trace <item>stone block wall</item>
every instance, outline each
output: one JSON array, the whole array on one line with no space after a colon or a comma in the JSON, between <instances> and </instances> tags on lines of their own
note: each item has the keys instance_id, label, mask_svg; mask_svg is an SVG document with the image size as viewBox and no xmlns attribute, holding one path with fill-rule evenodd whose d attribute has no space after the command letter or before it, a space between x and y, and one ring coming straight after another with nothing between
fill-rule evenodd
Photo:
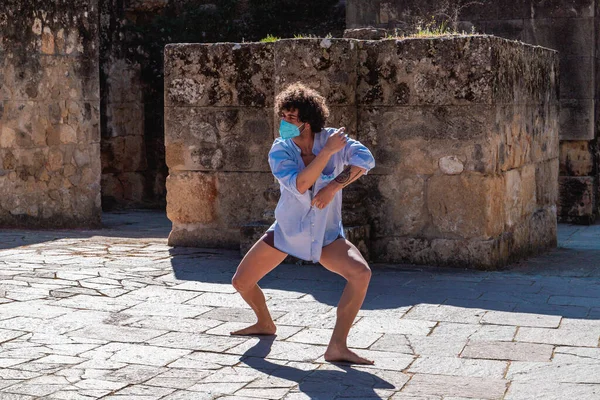
<instances>
[{"instance_id":1,"label":"stone block wall","mask_svg":"<svg viewBox=\"0 0 600 400\"><path fill-rule=\"evenodd\" d=\"M374 152L378 167L344 192L344 224L370 225L370 257L375 261L429 263L493 269L521 256L556 245L556 205L558 174L558 58L555 52L487 36L428 39L365 41L346 39L316 39L282 40L272 44L257 44L169 45L166 50L165 107L167 158L170 174L167 181L167 210L173 226L169 244L238 247L240 225L263 219L265 208L274 207L270 194L273 180L265 160L275 133L272 105L275 93L288 83L300 80L324 94L333 111L328 126L344 126Z\"/></svg>"},{"instance_id":2,"label":"stone block wall","mask_svg":"<svg viewBox=\"0 0 600 400\"><path fill-rule=\"evenodd\" d=\"M248 43L242 44L223 43L206 45L196 44L168 45L165 50L165 131L166 161L170 171L167 180L167 216L174 223L169 239L169 245L179 245L240 248L240 225L260 219L268 203L263 191L274 181L266 159L274 137L273 94L274 84L273 44Z\"/></svg>"},{"instance_id":3,"label":"stone block wall","mask_svg":"<svg viewBox=\"0 0 600 400\"><path fill-rule=\"evenodd\" d=\"M269 148L277 134L275 127L278 122L273 110L274 94L290 83L301 79L317 89L327 98L331 113L330 125L346 125L356 138L357 112L355 101L355 88L357 77L357 49L355 41L320 39L282 40L273 43L240 43L169 45L165 51L165 127L166 157L169 173L167 180L167 212L174 225L169 240L170 245L224 246L238 249L240 245L240 226L253 221L271 222L278 195L271 194L274 181L267 161ZM211 196L201 196L194 192L199 185L205 186ZM192 213L189 204L196 204Z\"/></svg>"},{"instance_id":4,"label":"stone block wall","mask_svg":"<svg viewBox=\"0 0 600 400\"><path fill-rule=\"evenodd\" d=\"M459 30L469 31L473 28L479 32L551 48L559 51L561 76L560 85L560 139L559 218L563 221L589 223L596 218L600 205L598 187L599 161L597 141L600 133L598 90L596 80L600 66L598 62L598 27L599 23L598 4L593 0L482 0L475 2L468 0L459 0L451 2L436 0L425 2L414 0L399 1L377 0L347 0L347 28L373 27L411 31L419 18L426 21L435 16L439 21L446 20L451 15L450 24L454 23Z\"/></svg>"},{"instance_id":5,"label":"stone block wall","mask_svg":"<svg viewBox=\"0 0 600 400\"><path fill-rule=\"evenodd\" d=\"M96 1L49 2L6 0L0 10L0 227L25 227L29 228L60 227L91 227L100 225L100 140L99 117L98 40L98 11Z\"/></svg>"},{"instance_id":6,"label":"stone block wall","mask_svg":"<svg viewBox=\"0 0 600 400\"><path fill-rule=\"evenodd\" d=\"M406 260L417 263L456 265L475 265L486 269L556 245L556 201L558 169L558 58L554 52L492 37L475 36L446 39L423 39L364 41L359 42L359 77L357 95L359 111L359 139L373 150L379 167L363 180L372 228L373 253L382 261Z\"/></svg>"}]
</instances>

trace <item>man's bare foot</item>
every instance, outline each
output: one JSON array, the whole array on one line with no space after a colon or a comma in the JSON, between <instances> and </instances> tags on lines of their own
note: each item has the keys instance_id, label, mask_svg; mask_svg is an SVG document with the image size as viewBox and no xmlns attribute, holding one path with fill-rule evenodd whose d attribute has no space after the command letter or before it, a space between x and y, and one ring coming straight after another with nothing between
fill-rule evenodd
<instances>
[{"instance_id":1,"label":"man's bare foot","mask_svg":"<svg viewBox=\"0 0 600 400\"><path fill-rule=\"evenodd\" d=\"M276 332L276 326L272 323L267 325L257 323L241 330L230 332L231 335L274 335Z\"/></svg>"},{"instance_id":2,"label":"man's bare foot","mask_svg":"<svg viewBox=\"0 0 600 400\"><path fill-rule=\"evenodd\" d=\"M357 355L357 354L350 350L346 347L342 348L335 347L330 345L325 353L324 358L327 362L346 362L354 364L373 365L374 361L366 359Z\"/></svg>"}]
</instances>

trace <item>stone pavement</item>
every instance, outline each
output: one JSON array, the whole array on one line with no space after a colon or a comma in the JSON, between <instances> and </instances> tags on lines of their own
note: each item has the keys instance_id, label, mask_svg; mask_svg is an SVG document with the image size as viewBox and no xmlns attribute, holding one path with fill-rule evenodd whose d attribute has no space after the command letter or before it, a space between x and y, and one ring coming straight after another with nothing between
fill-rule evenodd
<instances>
[{"instance_id":1,"label":"stone pavement","mask_svg":"<svg viewBox=\"0 0 600 400\"><path fill-rule=\"evenodd\" d=\"M236 252L194 248L170 248L165 244L170 225L162 213L147 211L104 214L106 228L100 231L0 231L0 399L291 399L377 398L392 399L600 399L600 226L559 226L561 248L546 255L534 258L501 272L483 272L398 265L375 265L367 300L351 333L350 345L377 363L369 368L324 363L323 354L333 323L343 280L318 266L281 265L261 282L279 330L276 338L232 338L227 332L253 322L253 315L229 283L240 257Z\"/></svg>"}]
</instances>

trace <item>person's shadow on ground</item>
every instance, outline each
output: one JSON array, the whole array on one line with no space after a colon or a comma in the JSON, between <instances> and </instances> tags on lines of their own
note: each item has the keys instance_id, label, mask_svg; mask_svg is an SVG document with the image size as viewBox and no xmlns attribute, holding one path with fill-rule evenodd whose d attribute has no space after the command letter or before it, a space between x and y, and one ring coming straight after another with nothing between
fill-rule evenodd
<instances>
[{"instance_id":1,"label":"person's shadow on ground","mask_svg":"<svg viewBox=\"0 0 600 400\"><path fill-rule=\"evenodd\" d=\"M400 390L392 384L370 373L352 368L349 364L339 363L334 364L342 370L304 370L286 365L277 364L265 359L270 352L276 336L259 337L259 342L244 353L241 357L241 361L252 368L269 374L270 376L291 381L298 383L298 390L306 395L311 399L329 399L339 396L361 398L380 398L374 389Z\"/></svg>"},{"instance_id":2,"label":"person's shadow on ground","mask_svg":"<svg viewBox=\"0 0 600 400\"><path fill-rule=\"evenodd\" d=\"M557 249L550 253L533 258L507 271L481 271L449 268L407 265L396 266L392 268L384 264L373 265L373 276L361 310L397 309L422 304L430 304L496 311L558 315L567 318L598 319L600 314L596 301L598 294L597 282L600 277L600 269L595 261L600 258L600 250L590 252L573 249ZM338 303L345 284L345 279L318 265L281 264L258 283L269 298L269 290L296 292L298 296L308 295L318 302L334 307ZM174 277L179 280L230 285L240 257L238 251L177 247L169 250ZM589 304L562 306L548 303L550 296L573 296L573 293L590 298Z\"/></svg>"}]
</instances>

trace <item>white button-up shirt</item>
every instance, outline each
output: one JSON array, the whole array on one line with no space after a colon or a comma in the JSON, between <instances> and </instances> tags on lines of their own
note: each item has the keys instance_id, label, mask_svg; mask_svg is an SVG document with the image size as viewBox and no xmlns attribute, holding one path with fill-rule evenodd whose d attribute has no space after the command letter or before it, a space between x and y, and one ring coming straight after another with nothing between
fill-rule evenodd
<instances>
[{"instance_id":1,"label":"white button-up shirt","mask_svg":"<svg viewBox=\"0 0 600 400\"><path fill-rule=\"evenodd\" d=\"M269 163L273 174L280 184L281 196L275 210L276 220L267 231L274 231L274 246L281 251L304 260L315 262L320 260L322 248L331 243L340 236L344 237L341 214L342 198L342 190L338 191L331 202L323 209L311 206L314 195L342 172L346 165L358 166L368 171L375 166L374 158L370 151L358 141L349 138L344 148L332 156L311 190L307 190L304 194L299 192L296 185L297 176L305 167L299 147L290 139L276 138L269 153ZM314 135L313 154L318 155L325 145L328 138L335 128L326 128Z\"/></svg>"}]
</instances>

